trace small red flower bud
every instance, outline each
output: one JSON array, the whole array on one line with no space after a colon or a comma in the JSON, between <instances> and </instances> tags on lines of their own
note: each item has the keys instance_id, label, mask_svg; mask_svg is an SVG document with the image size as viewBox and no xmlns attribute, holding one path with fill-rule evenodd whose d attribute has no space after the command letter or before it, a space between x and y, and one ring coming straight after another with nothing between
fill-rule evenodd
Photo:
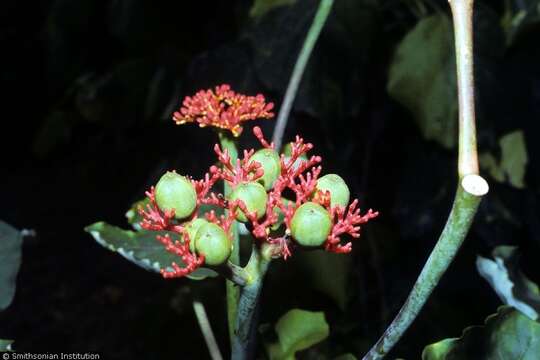
<instances>
[{"instance_id":1,"label":"small red flower bud","mask_svg":"<svg viewBox=\"0 0 540 360\"><path fill-rule=\"evenodd\" d=\"M263 95L249 96L238 94L231 90L229 85L225 84L224 85L216 86L214 90L211 89L198 91L193 97L186 97L183 101L182 106L179 111L175 112L172 119L178 124L183 124L189 122L197 122L200 127L212 126L224 129L230 130L234 136L239 136L242 131L241 123L249 120L253 120L259 118L271 118L275 115L270 111L273 109L273 103L266 103Z\"/></svg>"}]
</instances>

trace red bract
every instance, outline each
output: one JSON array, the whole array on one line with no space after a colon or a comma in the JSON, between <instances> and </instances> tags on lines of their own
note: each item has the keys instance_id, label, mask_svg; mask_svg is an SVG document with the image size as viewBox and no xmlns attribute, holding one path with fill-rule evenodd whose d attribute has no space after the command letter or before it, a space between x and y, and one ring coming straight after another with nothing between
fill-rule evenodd
<instances>
[{"instance_id":1,"label":"red bract","mask_svg":"<svg viewBox=\"0 0 540 360\"><path fill-rule=\"evenodd\" d=\"M271 118L275 115L270 111L273 109L273 103L266 103L263 95L249 96L238 94L231 90L229 85L225 84L224 85L216 86L214 90L202 90L198 92L192 97L186 97L183 101L182 106L179 111L173 113L173 120L178 124L183 124L187 122L197 122L201 127L212 126L224 129L230 130L234 136L239 136L242 131L242 122L259 118Z\"/></svg>"}]
</instances>

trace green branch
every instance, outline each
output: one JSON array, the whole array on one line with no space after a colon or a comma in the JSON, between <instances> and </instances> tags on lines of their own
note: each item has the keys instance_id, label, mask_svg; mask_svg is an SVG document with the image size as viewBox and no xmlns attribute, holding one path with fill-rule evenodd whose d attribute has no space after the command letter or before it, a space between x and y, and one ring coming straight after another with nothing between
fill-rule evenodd
<instances>
[{"instance_id":1,"label":"green branch","mask_svg":"<svg viewBox=\"0 0 540 360\"><path fill-rule=\"evenodd\" d=\"M460 127L459 144L458 173L461 178L467 174L479 174L476 137L475 112L473 50L473 28L472 24L473 0L449 0L452 12L454 26L457 73L458 94L459 108L459 129Z\"/></svg>"},{"instance_id":2,"label":"green branch","mask_svg":"<svg viewBox=\"0 0 540 360\"><path fill-rule=\"evenodd\" d=\"M459 144L458 173L460 181L451 211L446 224L439 239L414 285L405 303L395 318L378 341L365 356L363 360L382 359L392 349L415 319L453 260L462 244L469 230L480 202L483 195L487 194L489 188L487 182L478 175L478 161L477 157L474 100L473 51L472 20L473 0L450 0L454 25L457 67L459 110Z\"/></svg>"},{"instance_id":3,"label":"green branch","mask_svg":"<svg viewBox=\"0 0 540 360\"><path fill-rule=\"evenodd\" d=\"M216 340L210 325L204 306L201 302L193 300L193 308L202 333L204 338L212 360L222 360L223 358L221 354Z\"/></svg>"},{"instance_id":4,"label":"green branch","mask_svg":"<svg viewBox=\"0 0 540 360\"><path fill-rule=\"evenodd\" d=\"M238 286L233 282L227 279L226 284L227 314L229 334L231 345L234 337L234 328L237 315L237 309L240 293ZM233 162L234 163L238 157L238 151L235 139L231 137L230 133L223 131L219 131L219 139L221 147L225 150L227 150ZM236 220L231 227L233 243L233 249L229 261L234 265L240 265L240 248L238 228ZM231 189L227 182L224 182L224 194L226 198L230 195Z\"/></svg>"},{"instance_id":5,"label":"green branch","mask_svg":"<svg viewBox=\"0 0 540 360\"><path fill-rule=\"evenodd\" d=\"M271 259L263 256L261 250L257 246L253 246L251 257L245 269L249 276L248 282L242 289L239 302L237 318L232 345L232 359L237 360L243 360L252 358L254 347L254 335L256 331L256 324L254 319L265 275L269 266Z\"/></svg>"},{"instance_id":6,"label":"green branch","mask_svg":"<svg viewBox=\"0 0 540 360\"><path fill-rule=\"evenodd\" d=\"M280 149L284 132L300 82L311 53L330 12L331 8L333 4L333 0L320 0L318 9L298 57L283 100L278 116L272 139L276 149Z\"/></svg>"}]
</instances>

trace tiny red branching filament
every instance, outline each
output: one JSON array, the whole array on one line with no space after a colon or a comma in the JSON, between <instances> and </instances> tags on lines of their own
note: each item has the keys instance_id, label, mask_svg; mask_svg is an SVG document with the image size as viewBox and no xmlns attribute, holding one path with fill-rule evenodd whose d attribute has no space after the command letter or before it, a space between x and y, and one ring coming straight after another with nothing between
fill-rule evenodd
<instances>
[{"instance_id":1,"label":"tiny red branching filament","mask_svg":"<svg viewBox=\"0 0 540 360\"><path fill-rule=\"evenodd\" d=\"M227 150L222 150L218 144L215 143L214 150L218 157L218 161L224 166L221 169L215 166L210 169L210 171L229 183L233 187L244 182L251 182L256 180L263 176L264 172L261 166L261 164L255 161L249 161L255 151L252 149L248 151L244 150L242 159L237 159L235 164L233 165L231 161L231 158Z\"/></svg>"},{"instance_id":2,"label":"tiny red branching filament","mask_svg":"<svg viewBox=\"0 0 540 360\"><path fill-rule=\"evenodd\" d=\"M189 122L197 122L200 127L212 126L224 129L230 130L235 137L241 135L243 122L260 118L271 118L275 115L271 111L274 107L273 103L266 103L264 96L260 94L253 96L248 96L236 93L226 84L214 87L215 89L202 90L198 92L192 97L188 96L183 100L181 109L173 114L173 120L178 124L183 124Z\"/></svg>"},{"instance_id":3,"label":"tiny red branching filament","mask_svg":"<svg viewBox=\"0 0 540 360\"><path fill-rule=\"evenodd\" d=\"M155 188L152 186L150 190L145 193L150 202L144 208L141 204L138 209L139 214L141 215L143 219L140 224L143 229L154 231L171 231L179 234L182 230L182 226L176 224L174 220L174 210L170 211L162 211L157 205L155 197Z\"/></svg>"},{"instance_id":4,"label":"tiny red branching filament","mask_svg":"<svg viewBox=\"0 0 540 360\"><path fill-rule=\"evenodd\" d=\"M352 245L350 241L344 245L340 244L340 236L344 234L348 234L354 238L360 237L360 225L366 223L370 220L378 216L379 213L369 209L367 213L363 215L360 215L360 209L357 208L358 200L356 199L348 206L348 210L346 212L344 207L336 206L330 209L333 224L331 232L325 244L325 250L336 253L349 253L352 249Z\"/></svg>"},{"instance_id":5,"label":"tiny red branching filament","mask_svg":"<svg viewBox=\"0 0 540 360\"><path fill-rule=\"evenodd\" d=\"M182 260L185 266L181 267L175 262L171 263L172 270L161 269L161 273L164 278L173 278L182 277L188 275L204 264L204 255L199 255L195 254L190 251L190 240L187 232L182 232L183 241L175 240L172 239L169 234L156 236L157 240L162 243L167 251L179 256Z\"/></svg>"}]
</instances>

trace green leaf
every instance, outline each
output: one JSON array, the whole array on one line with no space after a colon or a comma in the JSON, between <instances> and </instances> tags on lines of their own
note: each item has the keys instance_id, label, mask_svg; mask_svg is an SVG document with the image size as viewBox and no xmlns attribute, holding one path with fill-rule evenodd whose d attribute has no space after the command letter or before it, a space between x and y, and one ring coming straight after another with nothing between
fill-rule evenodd
<instances>
[{"instance_id":1,"label":"green leaf","mask_svg":"<svg viewBox=\"0 0 540 360\"><path fill-rule=\"evenodd\" d=\"M268 12L276 7L292 5L297 1L295 0L255 0L249 12L249 16L256 19L261 17Z\"/></svg>"},{"instance_id":2,"label":"green leaf","mask_svg":"<svg viewBox=\"0 0 540 360\"><path fill-rule=\"evenodd\" d=\"M498 182L503 183L508 183L518 189L523 189L525 186L524 180L528 158L523 130L516 130L501 137L499 143L501 154L501 158L499 162L491 153L483 153L480 157L480 161L482 168L489 172L491 177Z\"/></svg>"},{"instance_id":3,"label":"green leaf","mask_svg":"<svg viewBox=\"0 0 540 360\"><path fill-rule=\"evenodd\" d=\"M125 216L128 222L134 229L138 231L142 230L140 223L143 220L141 215L139 214L138 209L141 205L144 209L149 202L149 198L145 198L140 200L133 203L129 210L125 213Z\"/></svg>"},{"instance_id":4,"label":"green leaf","mask_svg":"<svg viewBox=\"0 0 540 360\"><path fill-rule=\"evenodd\" d=\"M86 227L85 231L91 234L98 243L108 249L121 255L128 260L148 271L159 272L163 269L173 270L169 267L175 261L179 266L183 266L181 258L165 250L164 246L156 240L156 235L166 233L164 232L142 231L135 231L125 230L108 224L104 222L99 222ZM218 274L211 269L201 268L186 277L193 279L200 280L209 277L214 277Z\"/></svg>"},{"instance_id":5,"label":"green leaf","mask_svg":"<svg viewBox=\"0 0 540 360\"><path fill-rule=\"evenodd\" d=\"M23 236L22 236L21 232L3 221L0 221L0 311L6 309L11 303L15 294L16 284L16 277L20 267L21 261L21 253Z\"/></svg>"},{"instance_id":6,"label":"green leaf","mask_svg":"<svg viewBox=\"0 0 540 360\"><path fill-rule=\"evenodd\" d=\"M481 276L485 278L490 284L504 304L514 307L533 320L538 320L540 311L540 290L538 286L527 278L520 270L519 265L519 259L517 247L509 246L500 246L495 248L492 254L493 260L478 256L476 262L477 268Z\"/></svg>"},{"instance_id":7,"label":"green leaf","mask_svg":"<svg viewBox=\"0 0 540 360\"><path fill-rule=\"evenodd\" d=\"M456 94L455 65L454 48L451 22L446 14L437 14L422 19L405 37L398 46L390 66L387 89L391 97L410 110L424 137L429 140L433 140L447 148L456 147L458 107Z\"/></svg>"},{"instance_id":8,"label":"green leaf","mask_svg":"<svg viewBox=\"0 0 540 360\"><path fill-rule=\"evenodd\" d=\"M343 311L348 300L347 286L349 277L351 262L351 257L327 252L320 250L315 251L303 252L298 255L297 259L300 269L304 276L309 286L327 295L334 300Z\"/></svg>"},{"instance_id":9,"label":"green leaf","mask_svg":"<svg viewBox=\"0 0 540 360\"><path fill-rule=\"evenodd\" d=\"M502 360L509 359L536 360L540 351L540 324L530 319L517 310L507 306L499 307L497 313L488 317L484 326L474 326L466 328L460 338L454 338L446 339L430 345L425 348L422 354L422 360L459 360L498 359Z\"/></svg>"},{"instance_id":10,"label":"green leaf","mask_svg":"<svg viewBox=\"0 0 540 360\"><path fill-rule=\"evenodd\" d=\"M327 338L329 332L329 328L324 316L324 312L314 312L297 309L292 309L280 318L274 327L279 339L277 343L271 344L267 347L268 354L271 360L294 359L296 352L306 349L315 344Z\"/></svg>"},{"instance_id":11,"label":"green leaf","mask_svg":"<svg viewBox=\"0 0 540 360\"><path fill-rule=\"evenodd\" d=\"M0 339L0 351L5 352L13 352L13 350L11 346L14 342L15 341L11 340Z\"/></svg>"}]
</instances>

